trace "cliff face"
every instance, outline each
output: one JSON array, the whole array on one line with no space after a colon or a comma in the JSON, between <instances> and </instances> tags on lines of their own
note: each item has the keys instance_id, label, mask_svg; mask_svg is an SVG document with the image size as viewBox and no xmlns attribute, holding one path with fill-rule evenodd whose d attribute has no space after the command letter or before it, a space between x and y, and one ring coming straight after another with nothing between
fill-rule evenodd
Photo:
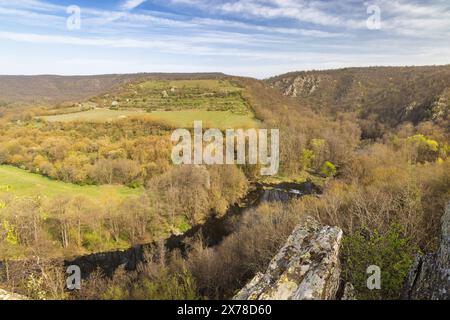
<instances>
[{"instance_id":1,"label":"cliff face","mask_svg":"<svg viewBox=\"0 0 450 320\"><path fill-rule=\"evenodd\" d=\"M308 75L304 75L296 77L289 79L284 79L273 84L275 87L282 88L284 96L297 97L303 97L312 95L319 87L321 80L320 76Z\"/></svg>"},{"instance_id":2,"label":"cliff face","mask_svg":"<svg viewBox=\"0 0 450 320\"><path fill-rule=\"evenodd\" d=\"M342 230L336 227L321 226L314 220L310 218L305 223L296 228L283 247L271 262L265 274L259 273L235 296L233 300L326 300L335 299L339 284L340 269L339 260L339 251L343 234Z\"/></svg>"},{"instance_id":3,"label":"cliff face","mask_svg":"<svg viewBox=\"0 0 450 320\"><path fill-rule=\"evenodd\" d=\"M438 250L435 254L428 254L417 258L406 283L403 297L404 299L437 300L450 300L450 202L446 211L442 218L442 233L440 246Z\"/></svg>"}]
</instances>

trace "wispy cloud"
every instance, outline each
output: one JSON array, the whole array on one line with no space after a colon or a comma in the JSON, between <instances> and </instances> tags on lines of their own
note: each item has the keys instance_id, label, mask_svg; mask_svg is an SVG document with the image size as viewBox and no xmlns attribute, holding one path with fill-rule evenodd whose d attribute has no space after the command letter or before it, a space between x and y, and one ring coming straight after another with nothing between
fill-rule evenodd
<instances>
[{"instance_id":1,"label":"wispy cloud","mask_svg":"<svg viewBox=\"0 0 450 320\"><path fill-rule=\"evenodd\" d=\"M269 1L268 4L264 1L249 1L241 0L239 1L230 3L226 3L220 6L218 10L231 14L242 14L246 16L254 16L267 19L282 18L293 19L301 22L305 22L328 26L361 26L361 21L357 22L350 20L348 20L343 17L332 15L301 2L283 1Z\"/></svg>"},{"instance_id":2,"label":"wispy cloud","mask_svg":"<svg viewBox=\"0 0 450 320\"><path fill-rule=\"evenodd\" d=\"M132 10L138 7L143 4L146 0L126 0L121 6L122 9L125 10Z\"/></svg>"},{"instance_id":3,"label":"wispy cloud","mask_svg":"<svg viewBox=\"0 0 450 320\"><path fill-rule=\"evenodd\" d=\"M57 5L52 3L36 0L26 0L16 1L0 0L0 5L5 7L12 7L17 8L34 10L39 11L54 12L63 10L66 7L59 5Z\"/></svg>"}]
</instances>

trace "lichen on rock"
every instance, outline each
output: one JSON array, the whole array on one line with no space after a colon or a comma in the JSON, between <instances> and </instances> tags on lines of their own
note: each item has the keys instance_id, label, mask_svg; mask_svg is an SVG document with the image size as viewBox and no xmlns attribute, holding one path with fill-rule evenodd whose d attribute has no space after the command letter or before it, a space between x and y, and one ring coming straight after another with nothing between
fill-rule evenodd
<instances>
[{"instance_id":1,"label":"lichen on rock","mask_svg":"<svg viewBox=\"0 0 450 320\"><path fill-rule=\"evenodd\" d=\"M312 218L308 218L305 223L296 227L284 246L273 259L265 273L259 273L233 298L237 300L328 300L335 299L339 287L340 275L339 252L343 233L341 229L337 227L322 226Z\"/></svg>"}]
</instances>

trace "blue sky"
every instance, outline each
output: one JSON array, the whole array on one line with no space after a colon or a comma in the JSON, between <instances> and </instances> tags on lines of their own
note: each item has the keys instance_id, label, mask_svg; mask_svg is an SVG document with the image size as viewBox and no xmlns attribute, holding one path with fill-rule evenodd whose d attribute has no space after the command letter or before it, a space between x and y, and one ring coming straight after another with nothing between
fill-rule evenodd
<instances>
[{"instance_id":1,"label":"blue sky","mask_svg":"<svg viewBox=\"0 0 450 320\"><path fill-rule=\"evenodd\" d=\"M291 71L359 66L388 65L425 65L450 63L450 0L376 0L372 1L346 0L333 1L319 0L133 0L96 1L76 0L65 1L47 0L0 0L0 74L59 74L63 75L150 72L217 72L263 78ZM69 6L80 7L80 29L68 28L67 21L78 21L76 16L67 11Z\"/></svg>"}]
</instances>

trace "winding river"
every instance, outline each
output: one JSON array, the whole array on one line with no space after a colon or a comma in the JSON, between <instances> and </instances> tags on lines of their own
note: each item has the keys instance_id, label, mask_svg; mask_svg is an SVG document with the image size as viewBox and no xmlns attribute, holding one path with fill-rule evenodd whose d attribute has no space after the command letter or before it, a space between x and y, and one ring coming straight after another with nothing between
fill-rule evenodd
<instances>
[{"instance_id":1,"label":"winding river","mask_svg":"<svg viewBox=\"0 0 450 320\"><path fill-rule=\"evenodd\" d=\"M167 252L178 249L183 253L186 249L186 244L188 239L201 235L205 242L206 246L211 247L217 246L226 237L232 233L237 219L241 218L247 209L256 207L264 202L269 202L280 201L285 202L291 199L300 197L304 195L320 193L320 190L311 183L307 182L302 184L290 183L283 183L274 185L264 184L253 184L245 198L239 203L232 206L223 217L218 218L213 216L207 220L204 224L196 226L181 235L173 235L164 241L164 245ZM144 253L149 249L154 249L161 245L157 243L137 245L127 250L98 253L78 257L72 260L65 261L65 266L75 265L79 266L82 272L83 278L86 278L96 270L101 270L105 275L110 276L121 266L125 266L125 270L131 271L136 269L138 264L145 261Z\"/></svg>"}]
</instances>

